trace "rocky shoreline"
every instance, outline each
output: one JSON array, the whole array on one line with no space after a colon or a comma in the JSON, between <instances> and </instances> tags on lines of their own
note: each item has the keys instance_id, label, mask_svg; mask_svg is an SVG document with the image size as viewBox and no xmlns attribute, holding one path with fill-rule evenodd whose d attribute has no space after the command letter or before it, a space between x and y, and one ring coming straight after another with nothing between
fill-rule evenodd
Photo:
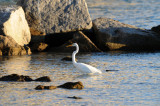
<instances>
[{"instance_id":1,"label":"rocky shoreline","mask_svg":"<svg viewBox=\"0 0 160 106\"><path fill-rule=\"evenodd\" d=\"M77 42L80 47L80 52L103 52L119 50L129 51L154 50L160 50L160 27L158 26L154 27L150 29L146 29L138 28L134 26L125 24L115 20L107 18L98 18L94 20L91 19L89 14L87 5L85 0L69 0L71 1L65 0L61 1L57 0L44 0L46 1L40 0L37 1L33 0L19 0L18 4L11 7L2 7L0 10L0 56L9 55L29 55L34 52L44 52L42 51L51 52L72 52L74 49L68 49L66 46L72 43Z\"/></svg>"}]
</instances>

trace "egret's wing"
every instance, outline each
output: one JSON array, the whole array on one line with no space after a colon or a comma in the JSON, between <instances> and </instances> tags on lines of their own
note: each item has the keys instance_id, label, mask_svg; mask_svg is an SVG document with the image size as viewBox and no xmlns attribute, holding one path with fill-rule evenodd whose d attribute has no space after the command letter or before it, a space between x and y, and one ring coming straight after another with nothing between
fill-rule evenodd
<instances>
[{"instance_id":1,"label":"egret's wing","mask_svg":"<svg viewBox=\"0 0 160 106\"><path fill-rule=\"evenodd\" d=\"M74 66L79 70L84 72L87 73L101 73L101 71L97 69L96 68L86 64L82 63L76 63Z\"/></svg>"}]
</instances>

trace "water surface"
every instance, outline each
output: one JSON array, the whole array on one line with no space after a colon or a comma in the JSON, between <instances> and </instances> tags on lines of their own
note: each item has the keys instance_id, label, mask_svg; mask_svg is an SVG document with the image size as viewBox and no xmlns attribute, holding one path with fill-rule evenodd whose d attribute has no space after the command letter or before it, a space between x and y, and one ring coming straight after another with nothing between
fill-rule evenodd
<instances>
[{"instance_id":1,"label":"water surface","mask_svg":"<svg viewBox=\"0 0 160 106\"><path fill-rule=\"evenodd\" d=\"M32 76L33 79L42 76L49 76L53 81L48 83L36 82L0 82L0 104L5 106L10 105L50 105L111 105L147 105L158 106L160 103L160 71L159 52L151 53L128 53L120 52L118 53L96 53L78 54L77 57L78 61L86 63L98 68L103 71L103 75L91 76L87 76L77 70L73 67L72 62L64 61L60 61L64 57L72 54L57 54L53 53L47 54L44 53L40 54L34 54L31 56L1 57L0 66L0 76L6 75L14 73ZM69 90L61 89L38 91L33 89L38 85L59 85L69 81L81 81L84 85L84 90ZM69 96L76 96L81 97L84 99L77 100L66 98ZM106 68L108 70L120 70L116 71L105 72Z\"/></svg>"}]
</instances>

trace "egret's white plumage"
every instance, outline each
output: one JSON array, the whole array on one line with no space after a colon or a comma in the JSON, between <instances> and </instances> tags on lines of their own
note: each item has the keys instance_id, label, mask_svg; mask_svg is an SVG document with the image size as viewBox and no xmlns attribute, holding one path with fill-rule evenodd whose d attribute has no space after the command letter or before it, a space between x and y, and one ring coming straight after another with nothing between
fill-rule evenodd
<instances>
[{"instance_id":1,"label":"egret's white plumage","mask_svg":"<svg viewBox=\"0 0 160 106\"><path fill-rule=\"evenodd\" d=\"M77 63L75 60L75 56L79 51L79 47L77 43L74 43L70 46L75 46L76 48L76 52L75 50L72 54L72 62L75 67L79 70L87 74L97 74L95 73L101 74L102 72L96 68L92 66L82 63Z\"/></svg>"}]
</instances>

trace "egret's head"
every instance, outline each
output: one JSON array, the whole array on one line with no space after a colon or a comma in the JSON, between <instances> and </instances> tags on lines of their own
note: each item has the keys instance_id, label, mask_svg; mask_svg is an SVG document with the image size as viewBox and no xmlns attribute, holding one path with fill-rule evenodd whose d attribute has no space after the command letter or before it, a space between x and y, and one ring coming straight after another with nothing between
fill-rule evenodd
<instances>
[{"instance_id":1,"label":"egret's head","mask_svg":"<svg viewBox=\"0 0 160 106\"><path fill-rule=\"evenodd\" d=\"M77 43L74 43L72 44L65 47L77 46L78 44Z\"/></svg>"}]
</instances>

